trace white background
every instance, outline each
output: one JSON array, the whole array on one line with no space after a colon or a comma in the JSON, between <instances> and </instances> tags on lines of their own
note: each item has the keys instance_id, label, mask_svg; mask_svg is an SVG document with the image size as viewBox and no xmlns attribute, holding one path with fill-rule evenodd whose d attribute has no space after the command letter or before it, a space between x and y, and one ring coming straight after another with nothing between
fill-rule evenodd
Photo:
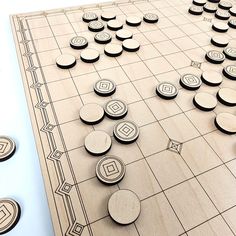
<instances>
[{"instance_id":1,"label":"white background","mask_svg":"<svg viewBox=\"0 0 236 236\"><path fill-rule=\"evenodd\" d=\"M26 0L10 0L1 2L0 11L0 135L7 135L11 137L15 140L17 147L15 155L10 159L4 162L0 162L0 198L9 197L18 201L21 207L22 211L21 219L15 228L6 235L11 236L52 236L54 235L45 191L35 144L23 87L21 80L21 76L10 24L9 15L19 13L57 8L74 6L96 2L102 2L102 0Z\"/></svg>"}]
</instances>

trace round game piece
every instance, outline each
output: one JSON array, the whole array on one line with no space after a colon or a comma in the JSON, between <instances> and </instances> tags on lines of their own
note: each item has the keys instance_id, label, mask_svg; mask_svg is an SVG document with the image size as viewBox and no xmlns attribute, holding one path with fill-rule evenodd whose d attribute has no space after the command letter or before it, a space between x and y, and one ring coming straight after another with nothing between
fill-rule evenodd
<instances>
[{"instance_id":1,"label":"round game piece","mask_svg":"<svg viewBox=\"0 0 236 236\"><path fill-rule=\"evenodd\" d=\"M179 82L182 87L189 90L195 90L199 89L202 83L200 78L197 76L193 74L185 74L182 76L181 77Z\"/></svg>"},{"instance_id":2,"label":"round game piece","mask_svg":"<svg viewBox=\"0 0 236 236\"><path fill-rule=\"evenodd\" d=\"M210 2L214 3L218 3L222 0L207 0Z\"/></svg>"},{"instance_id":3,"label":"round game piece","mask_svg":"<svg viewBox=\"0 0 236 236\"><path fill-rule=\"evenodd\" d=\"M124 162L119 158L115 156L109 156L111 155L103 157L100 161L99 160L96 166L96 175L99 180L105 184L111 185L116 184L122 180L125 174L125 170L126 170Z\"/></svg>"},{"instance_id":4,"label":"round game piece","mask_svg":"<svg viewBox=\"0 0 236 236\"><path fill-rule=\"evenodd\" d=\"M86 136L85 141L85 148L88 152L89 153L96 156L106 154L110 149L112 145L112 142L110 137L106 132L102 131L92 131Z\"/></svg>"},{"instance_id":5,"label":"round game piece","mask_svg":"<svg viewBox=\"0 0 236 236\"><path fill-rule=\"evenodd\" d=\"M206 84L210 86L218 86L222 83L223 79L221 74L215 71L211 70L207 71L204 71L201 76L202 81Z\"/></svg>"},{"instance_id":6,"label":"round game piece","mask_svg":"<svg viewBox=\"0 0 236 236\"><path fill-rule=\"evenodd\" d=\"M1 215L0 219L0 235L8 232L14 228L18 222L20 218L21 212L20 206L19 205L15 200L6 198L4 199L0 199L0 211Z\"/></svg>"},{"instance_id":7,"label":"round game piece","mask_svg":"<svg viewBox=\"0 0 236 236\"><path fill-rule=\"evenodd\" d=\"M197 15L201 15L203 12L203 8L200 6L193 5L191 6L190 7L188 11L190 14Z\"/></svg>"},{"instance_id":8,"label":"round game piece","mask_svg":"<svg viewBox=\"0 0 236 236\"><path fill-rule=\"evenodd\" d=\"M215 120L215 124L218 129L223 132L227 134L236 134L236 116L232 114L228 113L220 113L216 116Z\"/></svg>"},{"instance_id":9,"label":"round game piece","mask_svg":"<svg viewBox=\"0 0 236 236\"><path fill-rule=\"evenodd\" d=\"M123 41L127 39L131 39L133 37L133 33L131 31L123 29L119 30L116 32L116 38L119 40Z\"/></svg>"},{"instance_id":10,"label":"round game piece","mask_svg":"<svg viewBox=\"0 0 236 236\"><path fill-rule=\"evenodd\" d=\"M193 104L199 109L205 111L210 111L214 110L217 104L217 99L212 95L208 93L200 92L195 95L193 99Z\"/></svg>"},{"instance_id":11,"label":"round game piece","mask_svg":"<svg viewBox=\"0 0 236 236\"><path fill-rule=\"evenodd\" d=\"M225 67L224 67L223 71L223 75L229 79L234 80L236 80L236 65L229 65Z\"/></svg>"},{"instance_id":12,"label":"round game piece","mask_svg":"<svg viewBox=\"0 0 236 236\"><path fill-rule=\"evenodd\" d=\"M87 47L88 46L88 42L86 38L81 36L77 36L73 37L70 41L70 46L74 49L83 49Z\"/></svg>"},{"instance_id":13,"label":"round game piece","mask_svg":"<svg viewBox=\"0 0 236 236\"><path fill-rule=\"evenodd\" d=\"M97 50L93 49L85 49L81 52L80 57L83 62L90 63L92 63L98 61L100 56L99 57L99 52Z\"/></svg>"},{"instance_id":14,"label":"round game piece","mask_svg":"<svg viewBox=\"0 0 236 236\"><path fill-rule=\"evenodd\" d=\"M193 4L199 6L204 6L206 4L206 0L193 0Z\"/></svg>"},{"instance_id":15,"label":"round game piece","mask_svg":"<svg viewBox=\"0 0 236 236\"><path fill-rule=\"evenodd\" d=\"M0 161L4 161L10 158L14 153L16 149L16 146L14 141L10 138L6 136L0 136Z\"/></svg>"},{"instance_id":16,"label":"round game piece","mask_svg":"<svg viewBox=\"0 0 236 236\"><path fill-rule=\"evenodd\" d=\"M123 50L121 45L117 44L114 44L110 43L106 45L104 49L104 53L108 56L112 57L116 57L121 55Z\"/></svg>"},{"instance_id":17,"label":"round game piece","mask_svg":"<svg viewBox=\"0 0 236 236\"><path fill-rule=\"evenodd\" d=\"M105 11L107 12L102 12L101 17L102 20L107 21L111 20L116 19L116 15L112 12L111 12Z\"/></svg>"},{"instance_id":18,"label":"round game piece","mask_svg":"<svg viewBox=\"0 0 236 236\"><path fill-rule=\"evenodd\" d=\"M139 129L137 125L134 122L126 120L124 120L119 122L114 126L114 130L113 131L115 139L119 142L124 144L128 144L132 143L136 141L139 135Z\"/></svg>"},{"instance_id":19,"label":"round game piece","mask_svg":"<svg viewBox=\"0 0 236 236\"><path fill-rule=\"evenodd\" d=\"M106 44L110 42L111 42L112 38L110 34L106 32L100 32L96 34L94 38L95 42L99 43L100 44Z\"/></svg>"},{"instance_id":20,"label":"round game piece","mask_svg":"<svg viewBox=\"0 0 236 236\"><path fill-rule=\"evenodd\" d=\"M224 49L223 53L225 54L226 58L232 60L236 60L236 48L230 47L228 47Z\"/></svg>"},{"instance_id":21,"label":"round game piece","mask_svg":"<svg viewBox=\"0 0 236 236\"><path fill-rule=\"evenodd\" d=\"M139 50L140 46L139 42L133 39L127 39L123 41L122 45L123 49L130 52L134 52Z\"/></svg>"},{"instance_id":22,"label":"round game piece","mask_svg":"<svg viewBox=\"0 0 236 236\"><path fill-rule=\"evenodd\" d=\"M229 13L233 16L236 16L236 6L233 7L229 9Z\"/></svg>"},{"instance_id":23,"label":"round game piece","mask_svg":"<svg viewBox=\"0 0 236 236\"><path fill-rule=\"evenodd\" d=\"M141 23L141 19L139 17L135 16L128 16L126 19L126 24L130 26L136 27L140 25Z\"/></svg>"},{"instance_id":24,"label":"round game piece","mask_svg":"<svg viewBox=\"0 0 236 236\"><path fill-rule=\"evenodd\" d=\"M145 15L144 13L143 20L147 23L157 23L159 19L158 15L153 13L146 13Z\"/></svg>"},{"instance_id":25,"label":"round game piece","mask_svg":"<svg viewBox=\"0 0 236 236\"><path fill-rule=\"evenodd\" d=\"M109 20L107 24L108 29L115 31L119 30L123 28L123 26L122 22L121 22L117 20Z\"/></svg>"},{"instance_id":26,"label":"round game piece","mask_svg":"<svg viewBox=\"0 0 236 236\"><path fill-rule=\"evenodd\" d=\"M206 12L211 13L215 13L217 10L217 6L213 4L209 3L207 3L203 6L203 10Z\"/></svg>"},{"instance_id":27,"label":"round game piece","mask_svg":"<svg viewBox=\"0 0 236 236\"><path fill-rule=\"evenodd\" d=\"M161 98L168 99L168 100L171 99L175 98L177 96L178 92L177 88L171 83L167 82L163 82L159 84L158 83L156 90L157 95L161 97Z\"/></svg>"},{"instance_id":28,"label":"round game piece","mask_svg":"<svg viewBox=\"0 0 236 236\"><path fill-rule=\"evenodd\" d=\"M98 15L97 17L96 13L91 12L88 12L84 13L82 17L83 21L89 23L91 21L99 20L98 19Z\"/></svg>"},{"instance_id":29,"label":"round game piece","mask_svg":"<svg viewBox=\"0 0 236 236\"><path fill-rule=\"evenodd\" d=\"M216 22L212 25L212 29L218 32L223 33L228 31L229 27L226 23L222 22Z\"/></svg>"},{"instance_id":30,"label":"round game piece","mask_svg":"<svg viewBox=\"0 0 236 236\"><path fill-rule=\"evenodd\" d=\"M219 64L223 63L225 59L225 55L221 52L214 50L210 50L212 51L208 51L205 56L205 57L207 60L208 61L215 64Z\"/></svg>"},{"instance_id":31,"label":"round game piece","mask_svg":"<svg viewBox=\"0 0 236 236\"><path fill-rule=\"evenodd\" d=\"M98 32L103 30L104 28L104 24L100 21L96 20L94 21L90 21L88 25L88 29L93 32Z\"/></svg>"},{"instance_id":32,"label":"round game piece","mask_svg":"<svg viewBox=\"0 0 236 236\"><path fill-rule=\"evenodd\" d=\"M218 7L225 10L230 10L228 9L232 8L232 4L229 2L225 1L221 1L220 3L219 1Z\"/></svg>"},{"instance_id":33,"label":"round game piece","mask_svg":"<svg viewBox=\"0 0 236 236\"><path fill-rule=\"evenodd\" d=\"M133 192L129 190L123 189L119 190L112 194L108 202L108 211L110 216L115 222L120 224L123 225L127 225L133 223L139 217L141 210L141 206L140 201L137 195Z\"/></svg>"},{"instance_id":34,"label":"round game piece","mask_svg":"<svg viewBox=\"0 0 236 236\"><path fill-rule=\"evenodd\" d=\"M236 90L229 88L221 88L217 93L217 99L223 104L229 106L236 106Z\"/></svg>"},{"instance_id":35,"label":"round game piece","mask_svg":"<svg viewBox=\"0 0 236 236\"><path fill-rule=\"evenodd\" d=\"M105 113L110 119L114 119L114 120L118 119L122 119L123 118L127 115L128 111L128 107L127 107L126 103L121 100L117 99L112 99L105 104L104 109Z\"/></svg>"},{"instance_id":36,"label":"round game piece","mask_svg":"<svg viewBox=\"0 0 236 236\"><path fill-rule=\"evenodd\" d=\"M56 58L56 64L59 68L64 69L68 69L74 67L76 64L76 59L73 55L67 54L62 54Z\"/></svg>"},{"instance_id":37,"label":"round game piece","mask_svg":"<svg viewBox=\"0 0 236 236\"><path fill-rule=\"evenodd\" d=\"M228 20L230 18L230 14L226 11L222 10L217 10L215 14L215 17L221 20Z\"/></svg>"},{"instance_id":38,"label":"round game piece","mask_svg":"<svg viewBox=\"0 0 236 236\"><path fill-rule=\"evenodd\" d=\"M104 116L104 108L99 105L94 103L90 103L83 106L80 110L79 115L80 113L80 118L84 123L89 125L93 125L97 124L103 120Z\"/></svg>"},{"instance_id":39,"label":"round game piece","mask_svg":"<svg viewBox=\"0 0 236 236\"><path fill-rule=\"evenodd\" d=\"M211 42L214 46L221 47L226 47L228 45L229 41L227 38L221 35L215 35L211 38Z\"/></svg>"},{"instance_id":40,"label":"round game piece","mask_svg":"<svg viewBox=\"0 0 236 236\"><path fill-rule=\"evenodd\" d=\"M97 95L105 97L106 96L110 96L115 93L116 89L116 85L115 84L112 80L106 79L101 79L97 81L94 86L94 91Z\"/></svg>"},{"instance_id":41,"label":"round game piece","mask_svg":"<svg viewBox=\"0 0 236 236\"><path fill-rule=\"evenodd\" d=\"M232 28L236 29L236 20L235 19L231 19L230 21L229 19L228 25Z\"/></svg>"}]
</instances>

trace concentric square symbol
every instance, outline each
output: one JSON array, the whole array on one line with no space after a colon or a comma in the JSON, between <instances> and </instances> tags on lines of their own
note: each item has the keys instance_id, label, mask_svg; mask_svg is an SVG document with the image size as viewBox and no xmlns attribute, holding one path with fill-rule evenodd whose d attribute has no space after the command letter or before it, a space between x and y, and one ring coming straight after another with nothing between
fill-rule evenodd
<instances>
[{"instance_id":1,"label":"concentric square symbol","mask_svg":"<svg viewBox=\"0 0 236 236\"><path fill-rule=\"evenodd\" d=\"M127 137L134 131L134 129L126 123L122 126L121 127L119 130L120 133Z\"/></svg>"},{"instance_id":2,"label":"concentric square symbol","mask_svg":"<svg viewBox=\"0 0 236 236\"><path fill-rule=\"evenodd\" d=\"M116 161L113 161L109 162L105 164L102 165L105 173L107 177L115 174L119 173L118 167L117 166L115 162Z\"/></svg>"}]
</instances>

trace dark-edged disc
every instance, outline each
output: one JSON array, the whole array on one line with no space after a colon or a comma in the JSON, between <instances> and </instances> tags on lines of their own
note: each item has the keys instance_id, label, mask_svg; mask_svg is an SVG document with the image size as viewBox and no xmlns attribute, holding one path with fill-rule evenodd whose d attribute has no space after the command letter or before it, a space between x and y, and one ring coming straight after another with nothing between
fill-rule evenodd
<instances>
[{"instance_id":1,"label":"dark-edged disc","mask_svg":"<svg viewBox=\"0 0 236 236\"><path fill-rule=\"evenodd\" d=\"M88 49L90 48L86 49L85 49L81 52L80 57L83 62L89 63L93 63L97 61L98 61L100 56L98 51L94 49Z\"/></svg>"},{"instance_id":2,"label":"dark-edged disc","mask_svg":"<svg viewBox=\"0 0 236 236\"><path fill-rule=\"evenodd\" d=\"M236 80L236 65L229 65L225 67L224 67L223 71L223 75L229 79L234 80Z\"/></svg>"},{"instance_id":3,"label":"dark-edged disc","mask_svg":"<svg viewBox=\"0 0 236 236\"><path fill-rule=\"evenodd\" d=\"M96 20L94 21L90 21L88 25L88 29L93 32L98 32L104 30L104 24L100 21Z\"/></svg>"},{"instance_id":4,"label":"dark-edged disc","mask_svg":"<svg viewBox=\"0 0 236 236\"><path fill-rule=\"evenodd\" d=\"M218 7L225 10L230 10L228 9L232 8L232 3L225 1L221 1L220 3L219 1Z\"/></svg>"},{"instance_id":5,"label":"dark-edged disc","mask_svg":"<svg viewBox=\"0 0 236 236\"><path fill-rule=\"evenodd\" d=\"M145 15L144 13L143 20L147 23L157 23L159 19L158 15L154 13L146 13Z\"/></svg>"},{"instance_id":6,"label":"dark-edged disc","mask_svg":"<svg viewBox=\"0 0 236 236\"><path fill-rule=\"evenodd\" d=\"M56 58L56 64L59 68L64 69L68 69L74 67L76 64L76 59L73 55L67 54L62 54Z\"/></svg>"},{"instance_id":7,"label":"dark-edged disc","mask_svg":"<svg viewBox=\"0 0 236 236\"><path fill-rule=\"evenodd\" d=\"M188 11L190 14L197 15L201 15L203 12L203 7L201 6L192 5L192 7L191 5Z\"/></svg>"},{"instance_id":8,"label":"dark-edged disc","mask_svg":"<svg viewBox=\"0 0 236 236\"><path fill-rule=\"evenodd\" d=\"M7 160L8 159L13 156L13 153L14 155L16 149L16 145L14 141L10 137L6 136L0 136L0 162L3 161Z\"/></svg>"},{"instance_id":9,"label":"dark-edged disc","mask_svg":"<svg viewBox=\"0 0 236 236\"><path fill-rule=\"evenodd\" d=\"M95 42L99 43L100 44L106 44L110 42L111 42L112 38L110 34L106 32L102 31L104 32L101 32L97 33L94 37Z\"/></svg>"},{"instance_id":10,"label":"dark-edged disc","mask_svg":"<svg viewBox=\"0 0 236 236\"><path fill-rule=\"evenodd\" d=\"M182 75L179 81L180 85L184 88L188 90L195 90L199 89L202 83L201 79L197 76L193 74L186 74Z\"/></svg>"},{"instance_id":11,"label":"dark-edged disc","mask_svg":"<svg viewBox=\"0 0 236 236\"><path fill-rule=\"evenodd\" d=\"M236 106L236 90L235 90L231 88L221 88L217 93L217 99L223 104L229 106Z\"/></svg>"},{"instance_id":12,"label":"dark-edged disc","mask_svg":"<svg viewBox=\"0 0 236 236\"><path fill-rule=\"evenodd\" d=\"M208 51L205 56L206 60L212 63L216 64L220 64L224 62L225 58L225 57L224 53L220 52L216 50L210 50L212 51Z\"/></svg>"},{"instance_id":13,"label":"dark-edged disc","mask_svg":"<svg viewBox=\"0 0 236 236\"><path fill-rule=\"evenodd\" d=\"M98 17L96 13L91 12L87 12L83 14L82 18L84 22L89 23L91 21L98 20Z\"/></svg>"},{"instance_id":14,"label":"dark-edged disc","mask_svg":"<svg viewBox=\"0 0 236 236\"><path fill-rule=\"evenodd\" d=\"M204 6L205 5L207 1L205 0L193 0L193 4L199 6Z\"/></svg>"},{"instance_id":15,"label":"dark-edged disc","mask_svg":"<svg viewBox=\"0 0 236 236\"><path fill-rule=\"evenodd\" d=\"M134 16L128 16L126 19L126 24L130 26L136 27L140 25L142 21L140 17Z\"/></svg>"},{"instance_id":16,"label":"dark-edged disc","mask_svg":"<svg viewBox=\"0 0 236 236\"><path fill-rule=\"evenodd\" d=\"M107 23L107 28L111 30L115 31L119 30L123 28L123 23L118 20L109 20Z\"/></svg>"},{"instance_id":17,"label":"dark-edged disc","mask_svg":"<svg viewBox=\"0 0 236 236\"><path fill-rule=\"evenodd\" d=\"M108 79L101 79L97 81L94 85L94 91L97 95L105 97L106 96L110 96L115 93L116 89L116 85L115 84L112 80Z\"/></svg>"},{"instance_id":18,"label":"dark-edged disc","mask_svg":"<svg viewBox=\"0 0 236 236\"><path fill-rule=\"evenodd\" d=\"M217 10L217 6L213 4L209 3L207 3L203 6L203 10L208 13L215 13Z\"/></svg>"},{"instance_id":19,"label":"dark-edged disc","mask_svg":"<svg viewBox=\"0 0 236 236\"><path fill-rule=\"evenodd\" d=\"M222 33L227 32L229 28L228 24L227 24L223 22L216 22L212 25L212 29L218 32Z\"/></svg>"},{"instance_id":20,"label":"dark-edged disc","mask_svg":"<svg viewBox=\"0 0 236 236\"><path fill-rule=\"evenodd\" d=\"M139 50L140 46L139 42L133 39L127 39L122 42L122 46L125 51L134 52Z\"/></svg>"},{"instance_id":21,"label":"dark-edged disc","mask_svg":"<svg viewBox=\"0 0 236 236\"><path fill-rule=\"evenodd\" d=\"M106 116L110 118L115 120L124 118L127 114L128 113L128 109L127 104L123 101L119 99L112 99L105 104L104 109Z\"/></svg>"},{"instance_id":22,"label":"dark-edged disc","mask_svg":"<svg viewBox=\"0 0 236 236\"><path fill-rule=\"evenodd\" d=\"M236 20L234 19L230 19L228 22L228 24L231 28L236 29Z\"/></svg>"},{"instance_id":23,"label":"dark-edged disc","mask_svg":"<svg viewBox=\"0 0 236 236\"><path fill-rule=\"evenodd\" d=\"M163 82L159 84L158 84L156 88L156 92L158 96L164 99L170 100L168 99L173 99L177 96L178 92L177 88L176 87L176 86L169 82Z\"/></svg>"},{"instance_id":24,"label":"dark-edged disc","mask_svg":"<svg viewBox=\"0 0 236 236\"><path fill-rule=\"evenodd\" d=\"M218 113L215 119L215 124L218 129L222 132L226 133L227 134L236 134L236 116L230 113Z\"/></svg>"},{"instance_id":25,"label":"dark-edged disc","mask_svg":"<svg viewBox=\"0 0 236 236\"><path fill-rule=\"evenodd\" d=\"M87 47L88 46L88 42L86 38L81 36L77 36L73 37L70 41L70 46L74 49L83 49Z\"/></svg>"},{"instance_id":26,"label":"dark-edged disc","mask_svg":"<svg viewBox=\"0 0 236 236\"><path fill-rule=\"evenodd\" d=\"M228 45L229 41L227 38L221 35L215 35L211 38L211 42L214 46L221 47L226 47Z\"/></svg>"},{"instance_id":27,"label":"dark-edged disc","mask_svg":"<svg viewBox=\"0 0 236 236\"><path fill-rule=\"evenodd\" d=\"M212 86L219 86L222 82L223 81L222 74L216 71L210 70L206 71L204 71L201 76L202 81L207 85Z\"/></svg>"},{"instance_id":28,"label":"dark-edged disc","mask_svg":"<svg viewBox=\"0 0 236 236\"><path fill-rule=\"evenodd\" d=\"M225 54L226 58L232 60L236 60L236 48L232 47L228 47L224 49L223 52Z\"/></svg>"},{"instance_id":29,"label":"dark-edged disc","mask_svg":"<svg viewBox=\"0 0 236 236\"><path fill-rule=\"evenodd\" d=\"M101 19L105 21L107 21L111 20L116 19L116 14L112 12L106 11L107 12L103 12L101 15Z\"/></svg>"},{"instance_id":30,"label":"dark-edged disc","mask_svg":"<svg viewBox=\"0 0 236 236\"><path fill-rule=\"evenodd\" d=\"M217 10L215 14L215 17L221 20L228 20L230 17L230 15L228 11L221 10Z\"/></svg>"},{"instance_id":31,"label":"dark-edged disc","mask_svg":"<svg viewBox=\"0 0 236 236\"><path fill-rule=\"evenodd\" d=\"M236 16L236 6L233 7L229 9L229 13L233 16Z\"/></svg>"},{"instance_id":32,"label":"dark-edged disc","mask_svg":"<svg viewBox=\"0 0 236 236\"><path fill-rule=\"evenodd\" d=\"M108 56L112 57L116 57L121 55L123 51L122 46L118 44L117 44L110 43L106 45L104 49L104 53Z\"/></svg>"},{"instance_id":33,"label":"dark-edged disc","mask_svg":"<svg viewBox=\"0 0 236 236\"><path fill-rule=\"evenodd\" d=\"M217 104L217 99L212 95L208 93L202 92L200 92L195 95L193 99L193 104L199 109L203 111L210 111L214 110Z\"/></svg>"},{"instance_id":34,"label":"dark-edged disc","mask_svg":"<svg viewBox=\"0 0 236 236\"><path fill-rule=\"evenodd\" d=\"M116 33L116 38L121 41L123 41L127 39L131 39L133 37L133 33L131 31L124 29L120 29L122 30L118 30Z\"/></svg>"}]
</instances>

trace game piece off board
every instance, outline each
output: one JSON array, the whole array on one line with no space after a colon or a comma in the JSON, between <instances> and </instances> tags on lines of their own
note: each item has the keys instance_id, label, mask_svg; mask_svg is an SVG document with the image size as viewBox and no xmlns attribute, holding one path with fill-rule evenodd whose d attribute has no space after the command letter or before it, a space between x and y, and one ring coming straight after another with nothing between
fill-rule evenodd
<instances>
[{"instance_id":1,"label":"game piece off board","mask_svg":"<svg viewBox=\"0 0 236 236\"><path fill-rule=\"evenodd\" d=\"M236 76L235 53L236 25L236 0L119 0L111 2L99 3L69 8L42 11L11 16L11 23L27 101L39 157L55 234L59 236L189 236L203 235L232 236L236 235L236 114L235 106ZM0 144L0 156L11 147L3 140ZM0 228L2 214L0 209Z\"/></svg>"},{"instance_id":2,"label":"game piece off board","mask_svg":"<svg viewBox=\"0 0 236 236\"><path fill-rule=\"evenodd\" d=\"M14 153L16 149L16 147L15 143L10 137L4 136L0 136L0 162L3 161L4 161L10 158Z\"/></svg>"}]
</instances>

